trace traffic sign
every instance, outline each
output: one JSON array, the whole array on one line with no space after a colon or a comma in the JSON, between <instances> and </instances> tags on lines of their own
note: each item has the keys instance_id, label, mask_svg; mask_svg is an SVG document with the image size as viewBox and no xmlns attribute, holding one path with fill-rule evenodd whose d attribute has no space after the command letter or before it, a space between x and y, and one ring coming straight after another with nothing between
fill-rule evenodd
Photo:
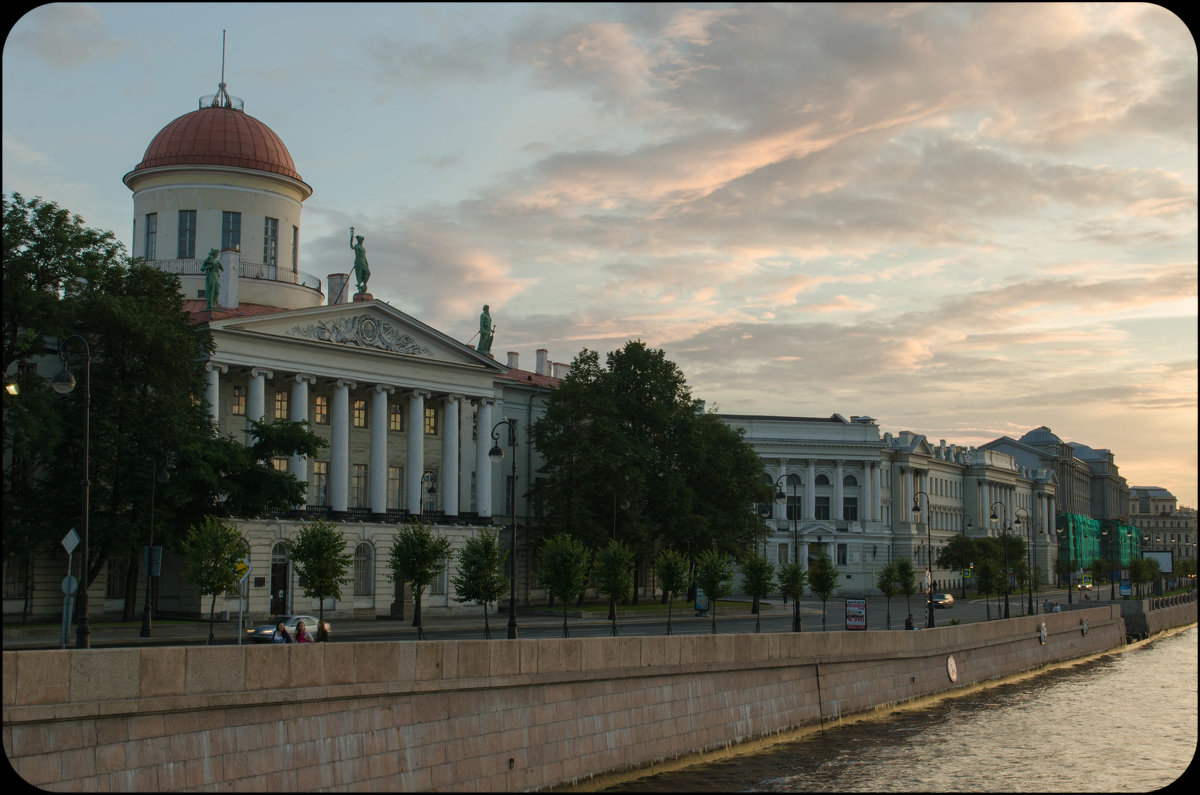
<instances>
[{"instance_id":1,"label":"traffic sign","mask_svg":"<svg viewBox=\"0 0 1200 795\"><path fill-rule=\"evenodd\" d=\"M253 570L249 563L248 558L242 558L237 563L235 567L238 574L239 582L245 582L245 581Z\"/></svg>"},{"instance_id":2,"label":"traffic sign","mask_svg":"<svg viewBox=\"0 0 1200 795\"><path fill-rule=\"evenodd\" d=\"M63 593L67 596L71 596L76 592L78 585L78 579L72 575L67 575L62 582L62 587Z\"/></svg>"},{"instance_id":3,"label":"traffic sign","mask_svg":"<svg viewBox=\"0 0 1200 795\"><path fill-rule=\"evenodd\" d=\"M71 555L80 542L80 537L73 527L62 540L62 547Z\"/></svg>"}]
</instances>

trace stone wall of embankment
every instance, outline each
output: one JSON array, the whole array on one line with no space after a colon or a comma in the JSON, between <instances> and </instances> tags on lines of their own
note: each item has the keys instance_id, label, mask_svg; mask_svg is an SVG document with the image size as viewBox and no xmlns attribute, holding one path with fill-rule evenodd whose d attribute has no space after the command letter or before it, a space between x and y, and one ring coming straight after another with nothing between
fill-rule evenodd
<instances>
[{"instance_id":1,"label":"stone wall of embankment","mask_svg":"<svg viewBox=\"0 0 1200 795\"><path fill-rule=\"evenodd\" d=\"M314 645L178 647L3 652L3 743L10 765L30 784L53 790L311 789L462 790L505 791L546 788L837 718L1108 650L1125 643L1125 624L1116 605L1084 610L923 630L520 640L332 643Z\"/></svg>"}]
</instances>

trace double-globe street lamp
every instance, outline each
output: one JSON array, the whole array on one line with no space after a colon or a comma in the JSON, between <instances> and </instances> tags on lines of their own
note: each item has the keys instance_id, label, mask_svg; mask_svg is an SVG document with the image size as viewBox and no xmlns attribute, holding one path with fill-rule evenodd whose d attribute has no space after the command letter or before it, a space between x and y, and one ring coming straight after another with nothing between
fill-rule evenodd
<instances>
[{"instance_id":1,"label":"double-globe street lamp","mask_svg":"<svg viewBox=\"0 0 1200 795\"><path fill-rule=\"evenodd\" d=\"M932 585L932 577L933 553L931 539L931 517L926 516L927 552L926 556L927 568L925 575L925 581L927 601L927 628L935 627ZM920 495L925 495L927 513L929 508L929 495L921 489L914 493L914 499L912 510L915 522L919 523L921 511L919 500Z\"/></svg>"},{"instance_id":2,"label":"double-globe street lamp","mask_svg":"<svg viewBox=\"0 0 1200 795\"><path fill-rule=\"evenodd\" d=\"M1004 573L1003 583L1004 597L1004 618L1010 618L1009 593L1009 570L1008 555L1006 506L1002 502L996 501L991 506L990 521L996 521L998 517L996 511L998 505L1001 509L1001 528L1003 535Z\"/></svg>"},{"instance_id":3,"label":"double-globe street lamp","mask_svg":"<svg viewBox=\"0 0 1200 795\"><path fill-rule=\"evenodd\" d=\"M1025 514L1025 522L1029 529L1029 547L1027 551L1028 569L1027 575L1028 583L1028 602L1026 615L1034 615L1033 585L1034 573L1034 556L1033 552L1034 540L1034 527L1028 510L1023 507L1018 507L1014 512L1014 527L1022 525L1021 514Z\"/></svg>"},{"instance_id":4,"label":"double-globe street lamp","mask_svg":"<svg viewBox=\"0 0 1200 795\"><path fill-rule=\"evenodd\" d=\"M504 451L499 445L499 428L503 425L507 425L510 445L513 451L511 477L511 523L510 527L511 561L510 599L507 632L507 639L517 639L518 633L516 613L517 565L516 529L516 496L517 468L515 448L515 425L511 419L505 419L498 422L493 428L491 434L494 444L488 455L491 462L498 464L504 458Z\"/></svg>"},{"instance_id":5,"label":"double-globe street lamp","mask_svg":"<svg viewBox=\"0 0 1200 795\"><path fill-rule=\"evenodd\" d=\"M90 407L90 348L85 338L74 333L60 342L58 351L63 367L62 371L52 379L51 386L58 394L67 394L75 388L76 380L67 367L66 346L73 340L78 340L84 350L84 414L83 447L82 512L82 530L81 537L82 555L78 602L78 608L80 616L77 626L77 648L90 648L90 626L88 616L87 570L89 559L89 514L90 492L89 467Z\"/></svg>"},{"instance_id":6,"label":"double-globe street lamp","mask_svg":"<svg viewBox=\"0 0 1200 795\"><path fill-rule=\"evenodd\" d=\"M782 489L781 482L787 478L792 490L792 503L790 508L793 536L793 561L794 565L800 566L799 557L797 520L798 507L797 496L797 477L791 472L780 477L776 483L778 490L774 498L778 504L786 503L787 498ZM799 609L799 594L793 594L793 632L801 632L801 621Z\"/></svg>"}]
</instances>

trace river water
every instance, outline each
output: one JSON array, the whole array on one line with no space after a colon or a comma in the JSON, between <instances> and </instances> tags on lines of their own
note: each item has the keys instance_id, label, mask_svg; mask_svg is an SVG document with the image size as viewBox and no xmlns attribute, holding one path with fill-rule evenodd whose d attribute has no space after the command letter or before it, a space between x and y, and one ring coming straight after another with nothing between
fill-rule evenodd
<instances>
[{"instance_id":1,"label":"river water","mask_svg":"<svg viewBox=\"0 0 1200 795\"><path fill-rule=\"evenodd\" d=\"M629 781L605 791L714 792L747 791L786 792L1150 792L1170 785L1184 774L1197 752L1197 627L1089 661L916 708L846 724L740 755Z\"/></svg>"}]
</instances>

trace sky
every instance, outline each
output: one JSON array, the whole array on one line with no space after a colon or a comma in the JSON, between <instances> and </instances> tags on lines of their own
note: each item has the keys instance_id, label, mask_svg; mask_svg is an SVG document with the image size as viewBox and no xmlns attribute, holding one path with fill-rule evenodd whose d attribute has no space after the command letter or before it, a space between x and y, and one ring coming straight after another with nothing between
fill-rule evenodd
<instances>
[{"instance_id":1,"label":"sky","mask_svg":"<svg viewBox=\"0 0 1200 795\"><path fill-rule=\"evenodd\" d=\"M1197 506L1197 50L1188 26L1166 8L1145 4L243 4L40 5L13 22L3 48L3 191L53 200L131 247L132 195L121 181L160 129L216 91L223 69L229 93L282 138L313 195L303 208L300 269L319 277L352 270L348 227L365 236L374 296L465 343L476 333L481 305L491 305L497 360L514 350L531 370L537 348L567 364L585 347L605 354L639 338L679 365L694 396L724 414L874 417L883 431L907 430L970 446L1048 426L1064 440L1112 450L1128 485L1167 487L1184 505Z\"/></svg>"}]
</instances>

